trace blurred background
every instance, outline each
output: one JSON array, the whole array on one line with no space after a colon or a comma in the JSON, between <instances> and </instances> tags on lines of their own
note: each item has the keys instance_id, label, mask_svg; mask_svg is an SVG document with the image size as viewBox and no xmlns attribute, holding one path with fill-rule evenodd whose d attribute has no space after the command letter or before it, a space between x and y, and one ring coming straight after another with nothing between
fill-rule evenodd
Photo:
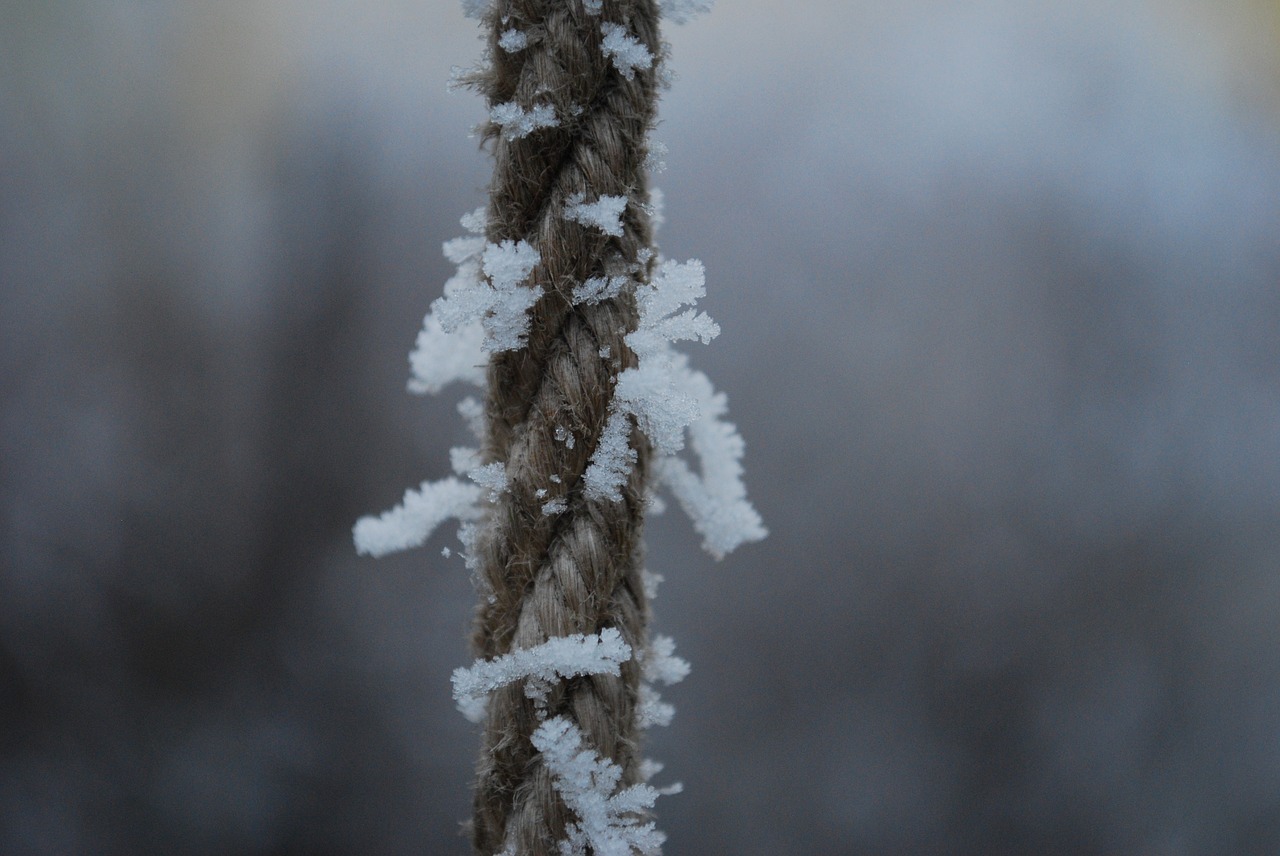
<instances>
[{"instance_id":1,"label":"blurred background","mask_svg":"<svg viewBox=\"0 0 1280 856\"><path fill-rule=\"evenodd\" d=\"M715 564L676 509L649 525L649 567L664 575L656 628L675 637L694 674L665 694L679 713L648 745L686 792L658 802L669 854L1215 855L1280 853L1280 5L1272 0L721 0L714 14L668 32L678 79L663 101L665 253L707 263L710 311L725 332L693 359L725 392L748 444L748 485L772 537ZM447 470L447 448L467 440L451 393L429 400L406 394L407 356L426 309L451 271L439 248L483 197L490 164L467 133L484 112L476 96L444 92L449 69L478 57L477 30L454 3L395 0L5 0L0 18L0 854L462 854L477 735L451 702L448 673L463 664L474 591L444 532L424 549L377 561L353 554L350 525Z\"/></svg>"}]
</instances>

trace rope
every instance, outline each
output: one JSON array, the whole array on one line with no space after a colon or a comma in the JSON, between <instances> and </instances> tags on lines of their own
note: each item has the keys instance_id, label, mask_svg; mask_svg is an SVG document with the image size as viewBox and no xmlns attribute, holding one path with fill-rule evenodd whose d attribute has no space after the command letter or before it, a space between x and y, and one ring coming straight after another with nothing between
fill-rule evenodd
<instances>
[{"instance_id":1,"label":"rope","mask_svg":"<svg viewBox=\"0 0 1280 856\"><path fill-rule=\"evenodd\" d=\"M623 275L642 279L649 273L651 234L647 211L646 136L654 120L658 81L654 63L632 69L602 51L603 25L618 24L655 57L661 53L655 0L496 0L485 14L491 63L468 80L483 92L491 109L513 103L526 112L550 106L555 119L521 135L492 120L483 131L496 159L487 214L487 241L527 240L541 255L528 281L546 291L532 311L526 348L493 354L488 371L486 461L505 463L508 487L495 504L475 544L484 591L476 618L473 646L478 657L491 658L561 637L615 627L635 652L645 648L647 611L640 566L647 442L632 425L631 446L639 454L619 501L588 499L582 492L582 478L606 422L614 378L636 360L622 339L636 324L636 306L628 290L602 302L574 304L572 292L590 278ZM561 681L550 689L545 709L536 709L518 682L492 693L479 764L472 830L474 849L485 856L511 850L524 856L551 856L572 818L529 738L544 716L564 716L575 722L592 748L623 769L623 786L640 780L635 713L640 676L634 659L622 665L621 676L593 675ZM627 197L620 236L566 216L566 209L605 196Z\"/></svg>"}]
</instances>

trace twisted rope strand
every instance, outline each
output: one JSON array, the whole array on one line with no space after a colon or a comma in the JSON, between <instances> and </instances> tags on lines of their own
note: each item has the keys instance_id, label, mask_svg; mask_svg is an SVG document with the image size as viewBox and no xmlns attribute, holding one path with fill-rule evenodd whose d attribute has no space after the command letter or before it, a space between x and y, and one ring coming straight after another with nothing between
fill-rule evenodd
<instances>
[{"instance_id":1,"label":"twisted rope strand","mask_svg":"<svg viewBox=\"0 0 1280 856\"><path fill-rule=\"evenodd\" d=\"M646 211L645 138L654 120L657 86L654 67L623 76L601 49L603 23L621 24L655 56L659 55L658 15L654 0L605 0L594 14L579 0L497 0L486 14L492 65L474 77L491 107L513 102L526 110L551 105L558 123L511 139L496 122L484 129L496 158L486 225L488 241L526 240L542 258L528 280L546 291L533 310L526 348L495 354L490 362L485 460L505 463L509 488L494 505L477 544L480 572L489 589L478 610L472 646L480 657L493 657L557 637L615 627L635 652L645 647L647 612L639 565L648 441L632 426L631 445L639 454L619 501L589 500L582 493L583 475L606 422L616 375L636 363L623 338L638 322L634 298L628 291L599 303L574 305L571 294L587 279L632 269L639 278L647 277L651 231ZM596 751L621 767L624 786L639 780L635 713L640 677L635 659L623 664L620 675L590 675L554 685L540 711L516 683L500 688L490 699L476 791L472 841L477 853L491 856L511 846L523 856L551 856L572 818L529 738L544 716L567 716ZM565 217L566 206L608 195L627 198L620 237ZM497 41L510 28L526 34L525 47L508 52ZM543 513L548 501L564 500L564 511Z\"/></svg>"}]
</instances>

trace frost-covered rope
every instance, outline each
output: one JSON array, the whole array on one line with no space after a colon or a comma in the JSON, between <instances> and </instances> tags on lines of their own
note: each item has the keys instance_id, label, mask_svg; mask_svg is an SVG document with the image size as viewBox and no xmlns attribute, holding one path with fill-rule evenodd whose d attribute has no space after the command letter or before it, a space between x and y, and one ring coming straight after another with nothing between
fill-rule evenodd
<instances>
[{"instance_id":1,"label":"frost-covered rope","mask_svg":"<svg viewBox=\"0 0 1280 856\"><path fill-rule=\"evenodd\" d=\"M622 429L627 469L612 497L587 496L582 481L607 426L616 375L637 362L624 337L638 325L635 298L628 290L591 302L576 302L574 295L589 280L646 279L651 261L645 142L654 120L657 94L658 11L653 0L610 0L596 3L559 0L498 0L483 13L490 35L489 63L471 79L491 105L486 134L495 155L486 233L488 242L525 241L540 255L528 281L542 296L532 308L525 347L493 354L488 375L488 431L482 457L504 463L509 487L499 498L476 546L485 593L476 622L473 647L481 657L497 657L566 637L614 628L632 649L646 648L646 608L639 566L648 444L632 423ZM578 819L533 742L534 730L549 716L573 723L586 745L617 769L622 789L640 782L636 715L641 677L637 663L628 660L618 671L554 683L540 700L514 684L495 689L490 697L476 791L473 839L477 853L552 854Z\"/></svg>"},{"instance_id":2,"label":"frost-covered rope","mask_svg":"<svg viewBox=\"0 0 1280 856\"><path fill-rule=\"evenodd\" d=\"M641 730L669 722L673 712L653 687L681 680L689 669L666 637L647 638L648 602L659 578L641 570L641 526L657 485L668 487L716 557L766 534L741 485L743 441L723 417L726 402L671 344L683 340L710 341L719 328L694 306L705 292L702 264L662 261L653 247L651 221L660 199L647 188L647 171L664 148L649 141L662 71L658 15L679 22L707 9L711 0L462 0L465 9L485 23L488 50L481 66L454 79L483 93L489 114L482 131L496 159L488 206L461 220L470 235L445 243L444 254L459 267L424 321L411 362L410 390L434 393L457 381L481 387L485 401L468 397L459 404L480 445L450 451L454 478L424 483L397 507L355 526L357 550L376 555L422 544L445 518L459 519L463 556L482 593L472 640L478 662L454 674L455 698L466 716L485 725L472 828L474 848L484 856L657 853L663 837L647 816L659 791L644 784L661 766L638 757ZM680 459L687 438L697 464Z\"/></svg>"}]
</instances>

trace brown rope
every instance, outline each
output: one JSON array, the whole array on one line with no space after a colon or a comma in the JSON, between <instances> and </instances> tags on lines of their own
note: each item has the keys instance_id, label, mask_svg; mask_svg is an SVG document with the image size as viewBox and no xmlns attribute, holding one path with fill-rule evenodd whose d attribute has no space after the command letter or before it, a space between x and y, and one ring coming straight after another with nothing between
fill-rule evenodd
<instances>
[{"instance_id":1,"label":"brown rope","mask_svg":"<svg viewBox=\"0 0 1280 856\"><path fill-rule=\"evenodd\" d=\"M660 47L655 0L605 0L594 14L579 0L497 0L485 15L492 64L471 77L491 106L513 102L528 111L541 104L553 107L559 124L510 140L492 123L484 132L496 158L486 225L488 241L527 240L542 257L529 280L546 291L532 311L527 348L495 354L490 362L485 460L505 463L509 489L500 496L476 545L482 579L488 588L479 606L473 642L476 655L486 658L537 645L550 638L616 627L636 652L645 646L647 612L639 562L647 447L634 427L631 441L640 456L618 502L585 498L582 477L605 423L615 376L636 361L622 339L636 324L635 304L629 293L594 304L573 305L570 293L587 279L632 270L647 276L651 233L646 209L645 140L656 113L656 68L638 69L628 80L601 50L602 23L620 24L657 58ZM490 700L476 790L473 841L476 853L492 856L511 844L520 856L551 856L573 816L558 796L530 738L540 719L517 683L495 692ZM572 718L592 748L623 768L623 786L638 781L639 754L634 716L640 675L634 659L624 665L621 676L595 675L563 681L550 692L545 715ZM592 202L604 195L628 197L621 238L564 217L570 201ZM528 37L524 48L508 52L497 41L512 28ZM563 512L544 514L544 505L560 498L568 505Z\"/></svg>"}]
</instances>

